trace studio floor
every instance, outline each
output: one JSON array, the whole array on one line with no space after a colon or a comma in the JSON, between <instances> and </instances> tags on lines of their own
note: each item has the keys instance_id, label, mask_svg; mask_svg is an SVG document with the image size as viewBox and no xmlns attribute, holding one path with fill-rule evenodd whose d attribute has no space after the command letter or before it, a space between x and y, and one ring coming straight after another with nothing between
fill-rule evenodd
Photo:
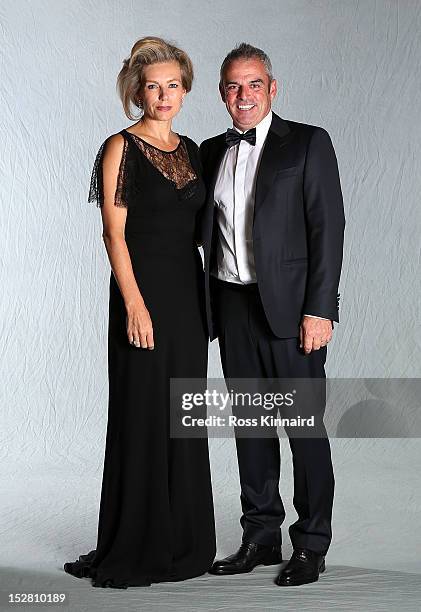
<instances>
[{"instance_id":1,"label":"studio floor","mask_svg":"<svg viewBox=\"0 0 421 612\"><path fill-rule=\"evenodd\" d=\"M64 449L62 458L55 456L48 460L3 465L1 482L2 502L0 509L1 538L0 555L0 612L17 609L16 605L8 605L7 593L50 592L66 593L67 606L37 605L27 606L19 605L19 609L42 610L67 610L71 612L122 612L128 610L178 612L254 611L271 610L305 611L416 612L421 611L421 566L419 533L413 529L419 517L418 505L414 503L415 483L418 473L419 441L389 441L387 456L396 463L394 471L386 460L385 446L381 443L347 441L347 453L339 440L331 440L337 478L332 545L326 558L326 570L315 583L298 587L278 587L274 583L279 567L258 567L250 574L225 577L207 575L184 582L155 584L150 587L132 587L126 590L93 588L89 579L79 579L65 573L62 568L64 562L71 561L95 547L101 473L101 445L98 439L98 450L73 454ZM231 440L211 440L211 455L219 558L236 550L240 539L238 475ZM288 560L292 551L286 526L293 521L291 468L287 445L283 443L283 492L288 519L282 527L284 559ZM394 499L384 492L398 491ZM407 466L405 470L396 467L404 461ZM85 459L95 454L95 462Z\"/></svg>"},{"instance_id":2,"label":"studio floor","mask_svg":"<svg viewBox=\"0 0 421 612\"><path fill-rule=\"evenodd\" d=\"M317 583L296 587L280 588L273 583L277 568L260 567L247 575L228 577L218 577L207 575L183 583L154 585L150 587L133 587L125 590L93 588L89 579L78 579L64 574L59 566L48 572L5 567L1 571L1 583L8 586L8 591L17 592L37 591L64 592L69 601L67 607L34 606L24 609L68 610L79 612L167 611L172 612L195 612L238 611L249 612L268 610L281 610L309 612L333 610L371 612L419 612L421 604L421 575L395 571L369 569L328 564L325 572ZM14 608L4 603L1 612Z\"/></svg>"}]
</instances>

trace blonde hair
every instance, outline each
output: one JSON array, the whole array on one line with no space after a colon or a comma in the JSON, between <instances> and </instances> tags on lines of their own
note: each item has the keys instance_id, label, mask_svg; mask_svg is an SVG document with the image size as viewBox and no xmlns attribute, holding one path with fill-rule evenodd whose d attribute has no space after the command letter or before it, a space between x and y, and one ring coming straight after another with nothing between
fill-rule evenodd
<instances>
[{"instance_id":1,"label":"blonde hair","mask_svg":"<svg viewBox=\"0 0 421 612\"><path fill-rule=\"evenodd\" d=\"M138 40L133 46L131 51L130 58L123 60L123 66L118 75L116 88L123 105L124 112L130 120L136 120L141 116L135 117L131 111L131 104L138 106L138 94L143 84L143 74L145 66L163 62L176 61L180 66L182 85L188 93L191 89L194 76L192 63L189 57L185 52L169 42L159 37L148 36Z\"/></svg>"}]
</instances>

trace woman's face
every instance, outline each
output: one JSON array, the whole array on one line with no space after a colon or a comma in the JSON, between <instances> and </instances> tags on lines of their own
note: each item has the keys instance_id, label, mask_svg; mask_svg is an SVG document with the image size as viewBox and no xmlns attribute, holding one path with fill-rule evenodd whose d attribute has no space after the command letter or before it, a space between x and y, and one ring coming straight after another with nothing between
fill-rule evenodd
<instances>
[{"instance_id":1,"label":"woman's face","mask_svg":"<svg viewBox=\"0 0 421 612\"><path fill-rule=\"evenodd\" d=\"M182 85L180 64L176 61L157 63L145 67L143 72L144 80L144 85L140 92L140 98L143 105L144 115L155 120L162 121L170 121L179 111L186 92Z\"/></svg>"}]
</instances>

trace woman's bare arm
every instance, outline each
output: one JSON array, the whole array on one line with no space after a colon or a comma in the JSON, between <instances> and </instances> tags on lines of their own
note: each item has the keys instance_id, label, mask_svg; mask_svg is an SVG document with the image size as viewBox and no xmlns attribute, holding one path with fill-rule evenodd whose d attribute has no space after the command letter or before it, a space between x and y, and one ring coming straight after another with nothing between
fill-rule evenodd
<instances>
[{"instance_id":1,"label":"woman's bare arm","mask_svg":"<svg viewBox=\"0 0 421 612\"><path fill-rule=\"evenodd\" d=\"M150 349L154 348L152 321L142 296L133 272L132 264L126 242L124 233L127 214L127 208L114 205L114 198L116 190L119 170L124 146L124 137L120 134L115 134L110 138L105 150L103 160L103 178L104 202L101 209L103 225L103 238L112 270L124 301L127 313L127 333L129 342L141 347Z\"/></svg>"}]
</instances>

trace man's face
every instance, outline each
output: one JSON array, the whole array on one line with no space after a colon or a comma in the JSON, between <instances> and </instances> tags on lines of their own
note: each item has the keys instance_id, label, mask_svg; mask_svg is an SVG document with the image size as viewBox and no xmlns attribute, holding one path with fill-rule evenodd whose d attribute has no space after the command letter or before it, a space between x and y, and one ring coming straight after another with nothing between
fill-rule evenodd
<instances>
[{"instance_id":1,"label":"man's face","mask_svg":"<svg viewBox=\"0 0 421 612\"><path fill-rule=\"evenodd\" d=\"M243 132L254 127L267 115L271 108L271 103L277 91L276 79L270 81L263 62L258 58L240 59L232 61L225 70L224 81L220 89L221 96L232 119L235 126Z\"/></svg>"}]
</instances>

